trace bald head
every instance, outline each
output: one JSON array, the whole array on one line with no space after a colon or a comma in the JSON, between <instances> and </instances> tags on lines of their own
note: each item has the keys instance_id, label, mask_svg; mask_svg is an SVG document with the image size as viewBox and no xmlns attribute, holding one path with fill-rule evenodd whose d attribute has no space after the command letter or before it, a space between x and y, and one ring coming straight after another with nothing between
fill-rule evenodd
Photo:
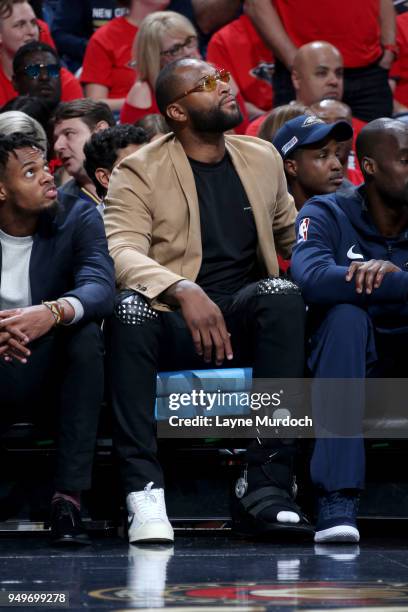
<instances>
[{"instance_id":1,"label":"bald head","mask_svg":"<svg viewBox=\"0 0 408 612\"><path fill-rule=\"evenodd\" d=\"M369 194L376 193L377 199L381 199L385 206L392 207L408 206L408 125L401 121L389 118L381 118L371 122L364 127L357 138L356 145L357 154Z\"/></svg>"},{"instance_id":2,"label":"bald head","mask_svg":"<svg viewBox=\"0 0 408 612\"><path fill-rule=\"evenodd\" d=\"M330 124L335 123L338 121L345 121L351 125L352 125L352 117L351 110L349 106L337 100L325 99L310 106L311 111L326 123ZM343 167L344 174L347 176L349 157L352 147L352 137L349 140L339 143L338 150L338 155Z\"/></svg>"},{"instance_id":3,"label":"bald head","mask_svg":"<svg viewBox=\"0 0 408 612\"><path fill-rule=\"evenodd\" d=\"M166 115L166 110L169 104L184 92L192 87L188 85L189 75L193 74L199 70L204 66L210 68L209 64L202 60L190 58L183 58L167 65L161 70L157 78L155 92L157 104L160 111L163 115Z\"/></svg>"},{"instance_id":4,"label":"bald head","mask_svg":"<svg viewBox=\"0 0 408 612\"><path fill-rule=\"evenodd\" d=\"M310 108L311 111L327 123L333 123L340 120L346 121L351 124L352 122L352 115L350 107L341 101L330 99L325 99L313 104Z\"/></svg>"},{"instance_id":5,"label":"bald head","mask_svg":"<svg viewBox=\"0 0 408 612\"><path fill-rule=\"evenodd\" d=\"M399 145L398 143L404 144L408 136L408 125L401 121L389 118L381 118L368 123L361 131L356 141L356 150L360 165L364 158L371 158L380 163L389 153L389 149Z\"/></svg>"},{"instance_id":6,"label":"bald head","mask_svg":"<svg viewBox=\"0 0 408 612\"><path fill-rule=\"evenodd\" d=\"M299 48L295 56L292 74L292 80L296 93L296 101L309 106L324 99L332 99L341 100L343 93L343 60L341 55L337 48L327 42L319 41L306 44Z\"/></svg>"},{"instance_id":7,"label":"bald head","mask_svg":"<svg viewBox=\"0 0 408 612\"><path fill-rule=\"evenodd\" d=\"M335 58L343 64L342 57L338 49L330 43L323 41L315 41L310 43L305 44L298 49L294 59L293 69L299 71L307 70L311 64L324 62L326 58L331 57Z\"/></svg>"}]
</instances>

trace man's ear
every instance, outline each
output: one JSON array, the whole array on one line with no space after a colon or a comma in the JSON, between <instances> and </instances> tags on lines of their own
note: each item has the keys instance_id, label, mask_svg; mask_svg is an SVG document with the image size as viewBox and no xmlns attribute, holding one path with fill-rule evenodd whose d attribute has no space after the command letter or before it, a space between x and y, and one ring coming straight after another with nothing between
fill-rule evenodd
<instances>
[{"instance_id":1,"label":"man's ear","mask_svg":"<svg viewBox=\"0 0 408 612\"><path fill-rule=\"evenodd\" d=\"M103 120L102 120L98 122L95 127L94 132L98 132L109 128L110 126L107 121Z\"/></svg>"},{"instance_id":2,"label":"man's ear","mask_svg":"<svg viewBox=\"0 0 408 612\"><path fill-rule=\"evenodd\" d=\"M297 178L298 166L296 160L292 159L288 159L284 160L284 166L285 174L290 177L293 178Z\"/></svg>"},{"instance_id":3,"label":"man's ear","mask_svg":"<svg viewBox=\"0 0 408 612\"><path fill-rule=\"evenodd\" d=\"M0 180L0 205L1 205L6 201L8 194L7 188L6 187L4 183Z\"/></svg>"},{"instance_id":4,"label":"man's ear","mask_svg":"<svg viewBox=\"0 0 408 612\"><path fill-rule=\"evenodd\" d=\"M106 191L108 188L108 186L111 173L107 169L103 168L97 168L95 171L95 176L97 180L102 186Z\"/></svg>"},{"instance_id":5,"label":"man's ear","mask_svg":"<svg viewBox=\"0 0 408 612\"><path fill-rule=\"evenodd\" d=\"M188 117L186 112L183 107L183 106L177 103L172 103L167 107L166 112L166 116L171 120L178 123L186 122Z\"/></svg>"},{"instance_id":6,"label":"man's ear","mask_svg":"<svg viewBox=\"0 0 408 612\"><path fill-rule=\"evenodd\" d=\"M292 83L294 88L296 92L298 92L300 88L300 78L298 73L296 69L292 69L291 76Z\"/></svg>"},{"instance_id":7,"label":"man's ear","mask_svg":"<svg viewBox=\"0 0 408 612\"><path fill-rule=\"evenodd\" d=\"M377 165L376 161L372 158L368 157L363 157L361 164L362 170L364 175L369 176L373 176L375 173L377 169Z\"/></svg>"}]
</instances>

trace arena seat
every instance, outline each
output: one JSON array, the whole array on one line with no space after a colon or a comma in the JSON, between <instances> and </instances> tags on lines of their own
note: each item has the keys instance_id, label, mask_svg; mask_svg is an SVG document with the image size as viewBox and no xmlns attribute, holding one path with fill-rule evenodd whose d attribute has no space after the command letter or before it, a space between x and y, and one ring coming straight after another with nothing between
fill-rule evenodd
<instances>
[{"instance_id":1,"label":"arena seat","mask_svg":"<svg viewBox=\"0 0 408 612\"><path fill-rule=\"evenodd\" d=\"M29 422L15 422L0 437L0 452L3 456L2 465L13 466L0 480L0 532L41 531L45 530L48 511L47 499L51 497L52 460L55 455L56 442L53 434ZM174 513L179 515L180 499L184 497L183 510L179 523L192 523L215 518L223 524L228 518L228 484L231 468L240 460L236 454L229 454L218 448L217 440L167 440L160 444L163 462L167 467L167 478L171 483ZM91 528L106 531L116 527L120 521L119 501L121 497L113 458L111 434L111 418L106 404L102 411L101 421L97 444L93 487L87 505L92 521L87 522ZM157 385L156 417L161 421L168 416L168 395L177 392L182 393L194 389L199 390L205 387L207 391L244 392L250 389L252 373L251 368L239 369L213 369L158 373ZM182 406L180 412L181 416L195 416L206 409L192 406ZM93 494L98 498L109 481L110 496L103 495L103 503L92 500ZM226 414L222 406L214 406L214 414ZM186 483L192 481L191 496L185 494ZM39 494L34 493L35 482L39 488ZM178 478L182 468L185 478Z\"/></svg>"},{"instance_id":2,"label":"arena seat","mask_svg":"<svg viewBox=\"0 0 408 612\"><path fill-rule=\"evenodd\" d=\"M225 446L233 446L234 440L208 439L159 440L160 459L164 468L167 485L166 492L169 514L176 528L193 527L224 530L229 524L229 499L231 484L239 470L242 459L241 453ZM0 451L3 456L2 466L9 466L0 479L0 532L33 531L45 531L52 478L52 459L55 454L55 440L50 433L39 430L30 423L16 423L0 437ZM395 516L395 508L401 509L401 515L408 516L405 502L396 503L395 499L408 499L408 480L404 470L392 468L395 463L399 466L406 465L407 450L403 440L378 440L367 440L368 452L368 486L362 505L362 515L372 517ZM110 413L105 405L97 444L93 490L87 495L88 525L91 529L108 532L117 529L122 519L120 504L121 496L112 449ZM187 393L193 389L197 390L245 393L251 389L252 373L251 368L198 370L158 373L156 416L159 422L169 416L168 396L172 393ZM371 428L373 437L377 431L379 439L408 427L408 416L401 413L393 418L383 415L366 421L365 425ZM312 442L306 440L299 463L303 507L310 512L312 496L307 474ZM189 417L205 414L206 407L190 405L180 407L177 415ZM226 407L215 404L211 414L227 414ZM245 413L249 408L234 407L234 414ZM385 479L387 473L393 478Z\"/></svg>"}]
</instances>

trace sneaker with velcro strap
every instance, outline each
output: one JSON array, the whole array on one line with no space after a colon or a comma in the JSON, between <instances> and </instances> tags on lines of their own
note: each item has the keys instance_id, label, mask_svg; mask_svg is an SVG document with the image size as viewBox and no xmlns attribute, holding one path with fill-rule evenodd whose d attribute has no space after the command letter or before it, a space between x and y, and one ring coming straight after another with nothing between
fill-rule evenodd
<instances>
[{"instance_id":1,"label":"sneaker with velcro strap","mask_svg":"<svg viewBox=\"0 0 408 612\"><path fill-rule=\"evenodd\" d=\"M251 467L246 467L242 475L236 483L232 501L232 528L238 534L246 536L268 536L301 537L312 538L314 531L308 520L294 500L296 487L293 482L286 488L273 482L273 472L276 466L270 465Z\"/></svg>"}]
</instances>

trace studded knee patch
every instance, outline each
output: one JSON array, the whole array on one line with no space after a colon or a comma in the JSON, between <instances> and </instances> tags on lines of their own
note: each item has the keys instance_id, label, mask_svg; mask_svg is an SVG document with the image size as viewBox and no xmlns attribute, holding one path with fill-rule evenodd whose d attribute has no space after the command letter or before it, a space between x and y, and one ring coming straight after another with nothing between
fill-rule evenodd
<instances>
[{"instance_id":1,"label":"studded knee patch","mask_svg":"<svg viewBox=\"0 0 408 612\"><path fill-rule=\"evenodd\" d=\"M282 278L268 278L262 280L257 283L257 288L256 295L269 295L273 294L288 295L295 295L301 293L299 287L292 282L286 279Z\"/></svg>"},{"instance_id":2,"label":"studded knee patch","mask_svg":"<svg viewBox=\"0 0 408 612\"><path fill-rule=\"evenodd\" d=\"M148 321L156 320L159 316L157 312L151 308L145 299L137 293L133 293L120 300L117 304L114 312L116 317L123 323L129 325L141 325Z\"/></svg>"}]
</instances>

